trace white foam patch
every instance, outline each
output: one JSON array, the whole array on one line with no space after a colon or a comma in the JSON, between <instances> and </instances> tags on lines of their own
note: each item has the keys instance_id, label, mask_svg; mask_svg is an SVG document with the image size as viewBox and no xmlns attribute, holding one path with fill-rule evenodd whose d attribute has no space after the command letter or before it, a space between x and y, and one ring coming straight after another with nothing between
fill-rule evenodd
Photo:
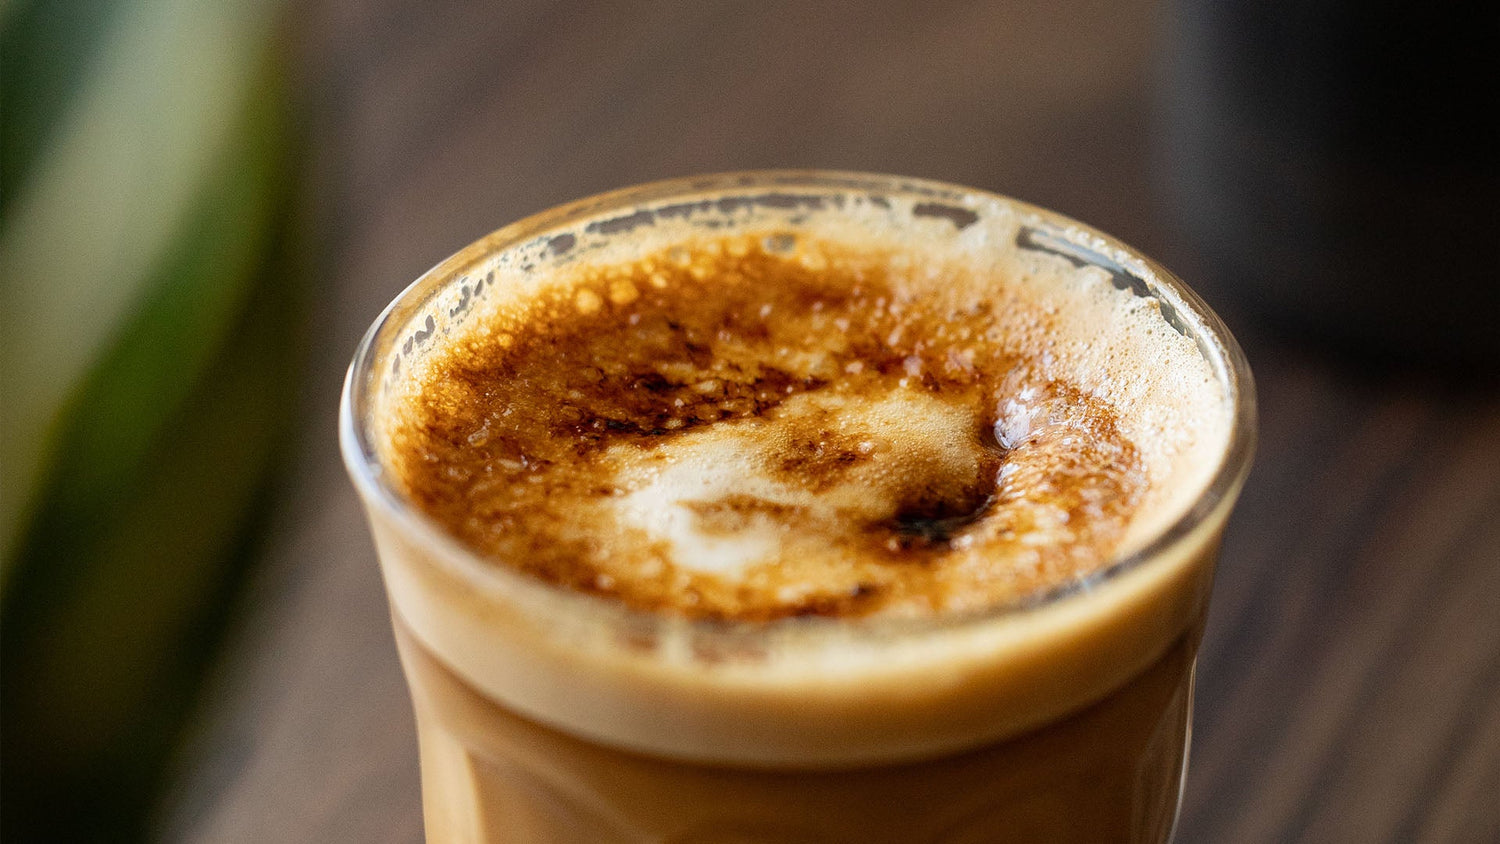
<instances>
[{"instance_id":1,"label":"white foam patch","mask_svg":"<svg viewBox=\"0 0 1500 844\"><path fill-rule=\"evenodd\" d=\"M810 393L789 398L768 418L713 425L672 438L646 453L634 445L615 446L605 453L604 461L615 466L615 484L629 492L615 500L615 515L622 525L643 530L668 547L673 565L736 579L753 566L771 563L789 553L832 553L828 543L817 540L846 533L854 526L890 516L905 479L937 473L973 476L976 415L917 390L898 389L882 396ZM786 454L788 447L820 438L824 432L850 445L864 458L815 491L776 479L768 462ZM729 518L705 518L704 512L728 512Z\"/></svg>"},{"instance_id":2,"label":"white foam patch","mask_svg":"<svg viewBox=\"0 0 1500 844\"><path fill-rule=\"evenodd\" d=\"M617 484L635 490L618 500L616 513L622 524L638 528L669 546L673 563L683 568L733 577L750 566L779 555L784 535L780 525L766 518L749 518L734 531L705 530L698 508L722 502L729 496L749 496L779 504L803 506L809 496L765 476L756 453L757 446L749 437L687 435L656 451L653 460L631 459L620 452L635 450L633 446L617 447L610 457L628 466L617 477Z\"/></svg>"}]
</instances>

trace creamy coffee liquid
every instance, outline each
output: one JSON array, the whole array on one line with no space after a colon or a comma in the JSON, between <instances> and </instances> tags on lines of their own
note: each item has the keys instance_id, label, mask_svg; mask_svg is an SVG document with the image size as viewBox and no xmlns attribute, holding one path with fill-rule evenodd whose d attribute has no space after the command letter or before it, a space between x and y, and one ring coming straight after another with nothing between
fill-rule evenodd
<instances>
[{"instance_id":1,"label":"creamy coffee liquid","mask_svg":"<svg viewBox=\"0 0 1500 844\"><path fill-rule=\"evenodd\" d=\"M685 763L754 769L834 771L935 759L1033 731L1106 700L1182 645L1190 655L1206 608L1214 551L1240 476L1205 496L1229 449L1237 382L1223 362L1233 355L1171 280L1118 244L1048 213L990 195L879 177L788 175L766 190L737 177L711 177L586 201L499 232L446 262L395 302L351 376L344 445L366 502L398 628L409 634L408 671L430 657L478 696L521 718L618 751ZM426 744L449 700L413 680Z\"/></svg>"},{"instance_id":2,"label":"creamy coffee liquid","mask_svg":"<svg viewBox=\"0 0 1500 844\"><path fill-rule=\"evenodd\" d=\"M1131 250L1057 215L1000 197L929 182L863 174L773 172L682 179L591 198L507 227L450 258L398 298L365 341L347 381L341 431L346 460L367 505L418 725L428 840L460 842L1028 841L1161 843L1169 836L1185 761L1192 663L1207 606L1218 539L1249 461L1251 400L1242 358L1190 293Z\"/></svg>"},{"instance_id":3,"label":"creamy coffee liquid","mask_svg":"<svg viewBox=\"0 0 1500 844\"><path fill-rule=\"evenodd\" d=\"M1061 284L1039 296L1036 277L1023 284L1021 267L974 267L775 232L694 239L626 263L578 266L532 298L467 326L431 355L417 387L392 428L392 461L409 496L447 529L497 564L640 609L696 617L760 621L791 616L934 615L1011 604L1088 576L1118 552L1157 472L1171 473L1187 444L1184 427L1125 430L1121 417L1134 411L1100 389L1143 362L1112 360L1101 373L1060 374L1061 320L1077 318ZM1215 410L1204 365L1197 392L1173 398L1192 413ZM1180 365L1198 354L1182 337L1159 336L1152 346L1186 346ZM1126 314L1100 334L1135 327Z\"/></svg>"}]
</instances>

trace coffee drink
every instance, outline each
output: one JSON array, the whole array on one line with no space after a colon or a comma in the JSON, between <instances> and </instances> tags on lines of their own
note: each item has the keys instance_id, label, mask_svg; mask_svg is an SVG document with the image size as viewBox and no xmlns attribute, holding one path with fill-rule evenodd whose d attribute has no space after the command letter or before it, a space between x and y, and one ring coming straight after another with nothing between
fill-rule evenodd
<instances>
[{"instance_id":1,"label":"coffee drink","mask_svg":"<svg viewBox=\"0 0 1500 844\"><path fill-rule=\"evenodd\" d=\"M1192 295L1151 263L1076 224L1010 200L936 184L844 174L768 173L654 185L570 206L499 232L436 269L400 298L368 337L345 391L344 450L371 514L419 725L430 841L846 841L1165 840L1174 816L1185 751L1192 659L1204 613L1217 537L1249 460L1248 376L1232 340Z\"/></svg>"}]
</instances>

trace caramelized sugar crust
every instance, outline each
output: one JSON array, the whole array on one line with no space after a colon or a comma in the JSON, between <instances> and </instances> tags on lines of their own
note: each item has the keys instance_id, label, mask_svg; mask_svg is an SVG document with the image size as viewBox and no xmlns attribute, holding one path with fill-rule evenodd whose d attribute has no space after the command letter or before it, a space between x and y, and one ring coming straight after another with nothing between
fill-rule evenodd
<instances>
[{"instance_id":1,"label":"caramelized sugar crust","mask_svg":"<svg viewBox=\"0 0 1500 844\"><path fill-rule=\"evenodd\" d=\"M639 609L701 618L766 620L790 616L934 615L1011 603L1089 574L1110 558L1143 491L1146 475L1137 449L1120 433L1115 410L1074 387L1035 375L1046 348L1051 310L1002 278L989 285L944 283L948 269L781 236L713 239L618 266L585 268L527 303L449 339L424 371L420 388L391 423L392 469L407 493L428 515L494 562L570 588L616 599Z\"/></svg>"}]
</instances>

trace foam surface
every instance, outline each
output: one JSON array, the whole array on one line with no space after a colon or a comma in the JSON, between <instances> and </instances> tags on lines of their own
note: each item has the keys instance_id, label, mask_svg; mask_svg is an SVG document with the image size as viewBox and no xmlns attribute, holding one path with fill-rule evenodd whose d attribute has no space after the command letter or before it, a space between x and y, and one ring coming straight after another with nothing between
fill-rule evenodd
<instances>
[{"instance_id":1,"label":"foam surface","mask_svg":"<svg viewBox=\"0 0 1500 844\"><path fill-rule=\"evenodd\" d=\"M910 252L774 231L684 239L629 261L602 255L551 275L548 285L496 304L453 334L414 371L389 424L394 473L423 510L491 559L575 589L614 597L639 608L698 617L768 619L792 615L935 615L1012 602L1086 575L1171 518L1207 477L1203 446L1222 449L1223 395L1191 342L1167 329L1154 302L1124 295L1094 271L1052 257L972 248L921 261Z\"/></svg>"}]
</instances>

